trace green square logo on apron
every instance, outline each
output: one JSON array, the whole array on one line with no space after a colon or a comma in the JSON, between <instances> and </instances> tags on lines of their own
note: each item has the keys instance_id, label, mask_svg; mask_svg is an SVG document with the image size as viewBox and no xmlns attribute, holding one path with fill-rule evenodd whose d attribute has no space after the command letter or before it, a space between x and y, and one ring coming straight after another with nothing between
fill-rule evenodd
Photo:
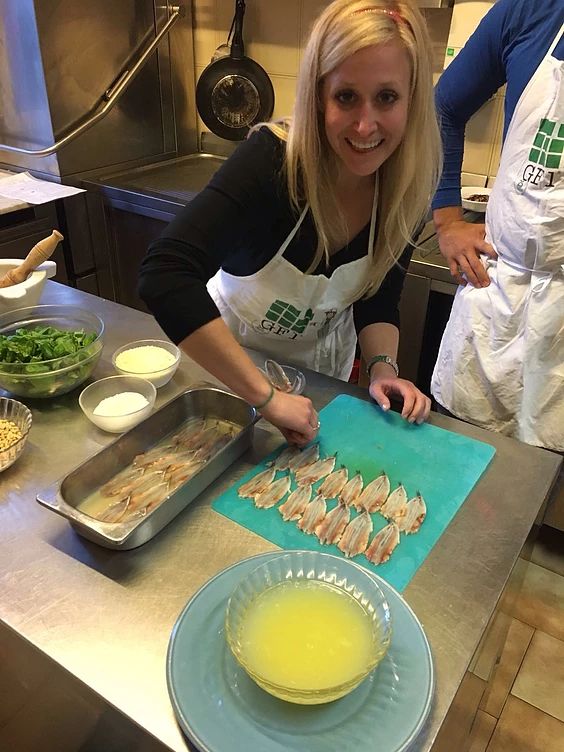
<instances>
[{"instance_id":1,"label":"green square logo on apron","mask_svg":"<svg viewBox=\"0 0 564 752\"><path fill-rule=\"evenodd\" d=\"M277 299L270 306L265 314L265 318L271 321L279 324L283 327L292 331L302 334L313 317L313 312L309 307L305 312L303 318L300 318L302 312L292 305L281 300Z\"/></svg>"},{"instance_id":2,"label":"green square logo on apron","mask_svg":"<svg viewBox=\"0 0 564 752\"><path fill-rule=\"evenodd\" d=\"M529 154L529 160L533 162L549 169L559 169L564 149L564 125L547 119L542 119L532 147Z\"/></svg>"}]
</instances>

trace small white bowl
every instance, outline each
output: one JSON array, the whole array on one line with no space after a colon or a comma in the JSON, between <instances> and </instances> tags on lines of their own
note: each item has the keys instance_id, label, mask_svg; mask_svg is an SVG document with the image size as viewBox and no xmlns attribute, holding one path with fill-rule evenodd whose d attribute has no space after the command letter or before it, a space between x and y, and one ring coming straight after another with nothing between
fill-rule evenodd
<instances>
[{"instance_id":1,"label":"small white bowl","mask_svg":"<svg viewBox=\"0 0 564 752\"><path fill-rule=\"evenodd\" d=\"M149 381L157 388L162 387L170 381L177 369L180 361L180 351L178 347L169 341L161 340L148 339L146 340L140 340L128 343L117 349L112 356L112 364L117 372L124 375L128 375L140 377ZM125 351L145 346L152 346L162 348L175 357L175 362L165 369L140 372L136 372L125 370L116 365L116 360L119 355Z\"/></svg>"},{"instance_id":2,"label":"small white bowl","mask_svg":"<svg viewBox=\"0 0 564 752\"><path fill-rule=\"evenodd\" d=\"M79 397L79 404L83 412L90 421L103 430L113 433L122 433L132 428L146 418L151 412L154 406L156 398L156 388L149 380L134 376L120 376L109 377L93 382L82 391ZM136 392L142 395L147 399L149 404L137 410L122 415L112 416L95 415L94 411L102 400L124 392Z\"/></svg>"},{"instance_id":3,"label":"small white bowl","mask_svg":"<svg viewBox=\"0 0 564 752\"><path fill-rule=\"evenodd\" d=\"M470 200L470 197L474 195L490 196L492 189L484 187L472 187L466 186L461 188L462 207L470 211L479 212L486 212L487 201L482 201Z\"/></svg>"}]
</instances>

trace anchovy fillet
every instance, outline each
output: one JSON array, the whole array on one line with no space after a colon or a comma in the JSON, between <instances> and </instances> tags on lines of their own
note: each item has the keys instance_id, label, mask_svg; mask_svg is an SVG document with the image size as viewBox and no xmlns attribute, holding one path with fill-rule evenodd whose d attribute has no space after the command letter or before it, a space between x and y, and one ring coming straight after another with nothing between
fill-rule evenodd
<instances>
[{"instance_id":1,"label":"anchovy fillet","mask_svg":"<svg viewBox=\"0 0 564 752\"><path fill-rule=\"evenodd\" d=\"M352 557L364 552L367 547L369 537L373 529L373 524L370 516L365 510L348 523L337 545L342 552L348 557Z\"/></svg>"},{"instance_id":2,"label":"anchovy fillet","mask_svg":"<svg viewBox=\"0 0 564 752\"><path fill-rule=\"evenodd\" d=\"M426 516L426 505L424 500L419 493L406 503L406 510L404 516L399 519L398 526L400 531L409 534L416 533L420 528Z\"/></svg>"},{"instance_id":3,"label":"anchovy fillet","mask_svg":"<svg viewBox=\"0 0 564 752\"><path fill-rule=\"evenodd\" d=\"M276 469L272 467L264 470L253 477L238 489L238 495L242 498L253 498L257 495L261 494L274 480Z\"/></svg>"},{"instance_id":4,"label":"anchovy fillet","mask_svg":"<svg viewBox=\"0 0 564 752\"><path fill-rule=\"evenodd\" d=\"M388 476L384 472L368 484L353 504L359 510L364 510L370 513L377 511L383 505L387 498L390 491L390 484Z\"/></svg>"},{"instance_id":5,"label":"anchovy fillet","mask_svg":"<svg viewBox=\"0 0 564 752\"><path fill-rule=\"evenodd\" d=\"M350 518L350 508L341 502L327 514L323 520L315 529L315 533L322 544L336 544L340 539L344 530L349 522Z\"/></svg>"},{"instance_id":6,"label":"anchovy fillet","mask_svg":"<svg viewBox=\"0 0 564 752\"><path fill-rule=\"evenodd\" d=\"M302 453L298 447L294 446L288 446L280 453L274 461L273 465L276 470L286 470L290 468L290 462L293 460L298 458Z\"/></svg>"},{"instance_id":7,"label":"anchovy fillet","mask_svg":"<svg viewBox=\"0 0 564 752\"><path fill-rule=\"evenodd\" d=\"M318 493L328 499L336 498L342 490L348 479L348 473L347 468L343 466L341 469L334 471L326 477L318 490Z\"/></svg>"},{"instance_id":8,"label":"anchovy fillet","mask_svg":"<svg viewBox=\"0 0 564 752\"><path fill-rule=\"evenodd\" d=\"M312 485L310 484L300 486L292 492L286 501L279 507L279 511L285 521L299 519L305 511L311 499L312 491Z\"/></svg>"},{"instance_id":9,"label":"anchovy fillet","mask_svg":"<svg viewBox=\"0 0 564 752\"><path fill-rule=\"evenodd\" d=\"M336 454L322 460L321 459L311 465L299 468L295 474L296 481L299 485L303 484L312 483L312 484L324 477L333 471L336 460Z\"/></svg>"},{"instance_id":10,"label":"anchovy fillet","mask_svg":"<svg viewBox=\"0 0 564 752\"><path fill-rule=\"evenodd\" d=\"M323 520L326 514L326 503L324 497L317 495L312 502L309 503L302 517L297 524L298 524L299 529L308 534L313 534L316 528Z\"/></svg>"},{"instance_id":11,"label":"anchovy fillet","mask_svg":"<svg viewBox=\"0 0 564 752\"><path fill-rule=\"evenodd\" d=\"M299 469L315 462L319 459L319 443L316 443L301 451L293 458L288 463L288 468L294 472Z\"/></svg>"},{"instance_id":12,"label":"anchovy fillet","mask_svg":"<svg viewBox=\"0 0 564 752\"><path fill-rule=\"evenodd\" d=\"M272 507L284 497L290 488L290 477L289 474L271 483L262 493L255 496L254 501L256 507L268 509Z\"/></svg>"},{"instance_id":13,"label":"anchovy fillet","mask_svg":"<svg viewBox=\"0 0 564 752\"><path fill-rule=\"evenodd\" d=\"M392 522L377 533L370 544L365 553L366 558L372 563L377 565L388 561L393 551L400 541L400 532L397 524Z\"/></svg>"},{"instance_id":14,"label":"anchovy fillet","mask_svg":"<svg viewBox=\"0 0 564 752\"><path fill-rule=\"evenodd\" d=\"M390 495L383 506L380 508L380 512L384 517L397 523L406 514L407 494L404 487L401 483Z\"/></svg>"},{"instance_id":15,"label":"anchovy fillet","mask_svg":"<svg viewBox=\"0 0 564 752\"><path fill-rule=\"evenodd\" d=\"M363 479L361 474L358 471L346 484L342 490L339 499L342 503L348 506L354 505L356 501L362 492L363 486Z\"/></svg>"}]
</instances>

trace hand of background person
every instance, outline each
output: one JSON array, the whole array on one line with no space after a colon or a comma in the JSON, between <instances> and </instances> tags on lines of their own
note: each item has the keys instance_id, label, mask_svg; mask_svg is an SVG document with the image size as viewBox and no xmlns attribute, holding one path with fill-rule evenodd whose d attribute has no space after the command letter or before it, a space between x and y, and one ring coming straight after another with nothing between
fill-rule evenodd
<instances>
[{"instance_id":1,"label":"hand of background person","mask_svg":"<svg viewBox=\"0 0 564 752\"><path fill-rule=\"evenodd\" d=\"M463 220L456 220L441 226L438 230L438 236L440 251L449 264L450 273L458 284L465 285L467 281L476 288L487 287L490 283L489 277L483 265L480 254L485 254L493 259L497 259L497 254L491 245L485 241L485 225L469 223Z\"/></svg>"},{"instance_id":2,"label":"hand of background person","mask_svg":"<svg viewBox=\"0 0 564 752\"><path fill-rule=\"evenodd\" d=\"M370 395L380 406L384 410L390 410L390 398L399 398L403 399L402 417L410 423L416 422L419 424L425 421L429 416L431 405L430 399L423 394L412 382L398 377L378 376L371 381L369 388Z\"/></svg>"},{"instance_id":3,"label":"hand of background person","mask_svg":"<svg viewBox=\"0 0 564 752\"><path fill-rule=\"evenodd\" d=\"M274 395L265 408L259 411L262 416L279 429L289 443L303 447L315 438L319 429L319 418L310 399L301 396L275 391Z\"/></svg>"}]
</instances>

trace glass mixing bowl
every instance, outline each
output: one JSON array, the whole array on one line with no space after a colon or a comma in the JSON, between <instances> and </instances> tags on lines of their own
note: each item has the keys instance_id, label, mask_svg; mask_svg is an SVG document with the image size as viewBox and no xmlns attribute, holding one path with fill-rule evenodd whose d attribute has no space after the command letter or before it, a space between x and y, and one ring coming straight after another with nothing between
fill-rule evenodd
<instances>
[{"instance_id":1,"label":"glass mixing bowl","mask_svg":"<svg viewBox=\"0 0 564 752\"><path fill-rule=\"evenodd\" d=\"M83 383L92 373L101 355L103 344L104 323L96 314L84 309L70 305L45 305L18 309L0 316L0 335L11 336L18 330L28 330L40 327L51 327L68 331L82 331L87 334L93 334L95 339L71 353L67 353L62 356L28 362L7 362L4 357L0 357L0 387L15 395L30 398L50 398L69 392Z\"/></svg>"},{"instance_id":2,"label":"glass mixing bowl","mask_svg":"<svg viewBox=\"0 0 564 752\"><path fill-rule=\"evenodd\" d=\"M391 619L389 607L384 594L375 577L351 561L325 553L309 551L291 551L270 560L258 567L238 585L228 601L225 621L227 642L236 660L253 680L267 692L283 700L300 704L321 704L343 697L359 685L375 668L387 652L391 638ZM258 596L277 585L293 581L318 582L325 583L354 599L364 612L371 634L370 648L363 666L338 684L312 687L300 686L298 682L289 681L284 685L274 682L267 667L258 669L255 664L251 666L245 646L241 638L249 607ZM307 641L308 637L304 630L303 639Z\"/></svg>"}]
</instances>

